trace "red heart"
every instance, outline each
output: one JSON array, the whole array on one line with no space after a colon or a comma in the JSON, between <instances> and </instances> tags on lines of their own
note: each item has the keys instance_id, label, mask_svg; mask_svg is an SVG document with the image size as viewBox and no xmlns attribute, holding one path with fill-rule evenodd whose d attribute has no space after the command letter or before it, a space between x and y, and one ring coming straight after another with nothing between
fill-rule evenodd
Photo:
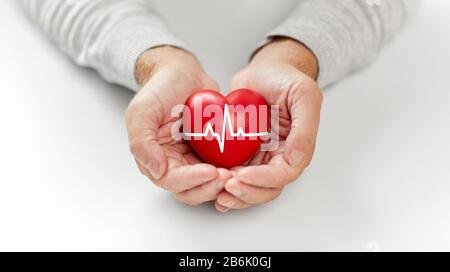
<instances>
[{"instance_id":1,"label":"red heart","mask_svg":"<svg viewBox=\"0 0 450 272\"><path fill-rule=\"evenodd\" d=\"M259 149L264 141L262 137L268 134L270 127L270 108L264 97L253 91L248 89L239 89L230 93L225 97L218 92L209 90L204 90L197 92L190 97L186 103L188 110L184 112L183 119L183 132L189 143L199 156L205 161L219 167L230 168L241 165L253 157Z\"/></svg>"}]
</instances>

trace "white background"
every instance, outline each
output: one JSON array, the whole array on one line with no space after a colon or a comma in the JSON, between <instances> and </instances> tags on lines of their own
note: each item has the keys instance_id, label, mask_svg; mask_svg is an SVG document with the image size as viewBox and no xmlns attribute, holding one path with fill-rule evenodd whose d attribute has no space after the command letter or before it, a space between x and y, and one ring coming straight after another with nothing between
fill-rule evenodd
<instances>
[{"instance_id":1,"label":"white background","mask_svg":"<svg viewBox=\"0 0 450 272\"><path fill-rule=\"evenodd\" d=\"M76 67L45 38L23 15L16 1L0 1L0 250L275 250L450 250L450 3L443 0L427 0L405 30L383 53L373 66L326 90L322 121L317 150L313 164L300 180L289 186L276 202L244 211L218 214L210 204L192 208L178 203L168 194L153 185L139 174L128 151L124 113L133 92L105 83L93 71ZM202 60L206 68L225 88L232 75L245 64L250 52L269 29L275 26L295 5L296 1L260 0L200 1L160 0L156 3L173 28Z\"/></svg>"}]
</instances>

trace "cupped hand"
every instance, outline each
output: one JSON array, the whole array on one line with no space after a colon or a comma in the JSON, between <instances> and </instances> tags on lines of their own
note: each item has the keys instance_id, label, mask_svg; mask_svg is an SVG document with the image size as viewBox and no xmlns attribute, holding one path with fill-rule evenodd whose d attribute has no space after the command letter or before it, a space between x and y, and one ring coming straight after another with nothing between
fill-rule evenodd
<instances>
[{"instance_id":1,"label":"cupped hand","mask_svg":"<svg viewBox=\"0 0 450 272\"><path fill-rule=\"evenodd\" d=\"M168 46L148 50L140 56L136 69L136 77L142 87L131 102L127 110L126 117L130 148L140 171L157 185L173 193L178 200L191 205L199 204L216 199L217 194L223 190L225 182L232 177L230 171L223 169L219 169L202 161L185 141L173 139L171 133L172 126L180 117L172 117L172 108L177 105L184 105L189 96L196 91L202 89L218 90L216 83L205 73L195 57L184 50Z\"/></svg>"},{"instance_id":2,"label":"cupped hand","mask_svg":"<svg viewBox=\"0 0 450 272\"><path fill-rule=\"evenodd\" d=\"M322 99L322 94L314 79L317 77L317 62L313 54L301 44L296 41L285 38L277 38L258 52L247 67L236 75L231 82L230 89L249 88L258 92L264 96L270 105L279 106L279 145L276 150L265 152L260 152L245 166L232 169L234 177L227 181L225 185L225 190L218 195L215 205L217 210L225 212L231 209L243 209L255 204L266 203L276 198L287 184L297 179L312 160L319 124Z\"/></svg>"}]
</instances>

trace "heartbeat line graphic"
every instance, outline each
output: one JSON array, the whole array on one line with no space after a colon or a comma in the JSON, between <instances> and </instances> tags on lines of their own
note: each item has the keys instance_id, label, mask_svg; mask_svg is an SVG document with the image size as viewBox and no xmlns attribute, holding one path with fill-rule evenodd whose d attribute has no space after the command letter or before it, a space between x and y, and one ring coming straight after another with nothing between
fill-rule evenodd
<instances>
[{"instance_id":1,"label":"heartbeat line graphic","mask_svg":"<svg viewBox=\"0 0 450 272\"><path fill-rule=\"evenodd\" d=\"M227 104L225 104L224 110L223 123L221 133L217 133L215 132L211 123L208 123L206 128L203 133L183 133L188 137L205 137L210 134L217 139L221 153L224 153L225 136L227 125L230 132L231 137L260 137L265 136L270 134L268 132L250 133L246 133L242 127L238 128L237 132L234 132L233 125L231 121L231 118Z\"/></svg>"}]
</instances>

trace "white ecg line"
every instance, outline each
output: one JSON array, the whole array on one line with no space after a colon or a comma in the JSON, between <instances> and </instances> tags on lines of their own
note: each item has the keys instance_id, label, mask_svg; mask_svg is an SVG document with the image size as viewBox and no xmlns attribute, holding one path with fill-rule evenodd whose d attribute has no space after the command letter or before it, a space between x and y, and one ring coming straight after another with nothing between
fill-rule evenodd
<instances>
[{"instance_id":1,"label":"white ecg line","mask_svg":"<svg viewBox=\"0 0 450 272\"><path fill-rule=\"evenodd\" d=\"M270 134L268 132L252 133L245 133L242 127L238 128L237 132L234 132L233 125L231 121L231 118L227 104L225 104L224 111L222 131L221 133L216 133L213 128L211 123L208 123L206 128L204 132L200 133L183 133L188 137L205 137L209 135L209 133L215 138L217 139L219 146L221 154L224 152L225 136L227 123L228 124L228 128L230 132L231 137L240 137L238 136L247 137L260 137L265 136Z\"/></svg>"}]
</instances>

